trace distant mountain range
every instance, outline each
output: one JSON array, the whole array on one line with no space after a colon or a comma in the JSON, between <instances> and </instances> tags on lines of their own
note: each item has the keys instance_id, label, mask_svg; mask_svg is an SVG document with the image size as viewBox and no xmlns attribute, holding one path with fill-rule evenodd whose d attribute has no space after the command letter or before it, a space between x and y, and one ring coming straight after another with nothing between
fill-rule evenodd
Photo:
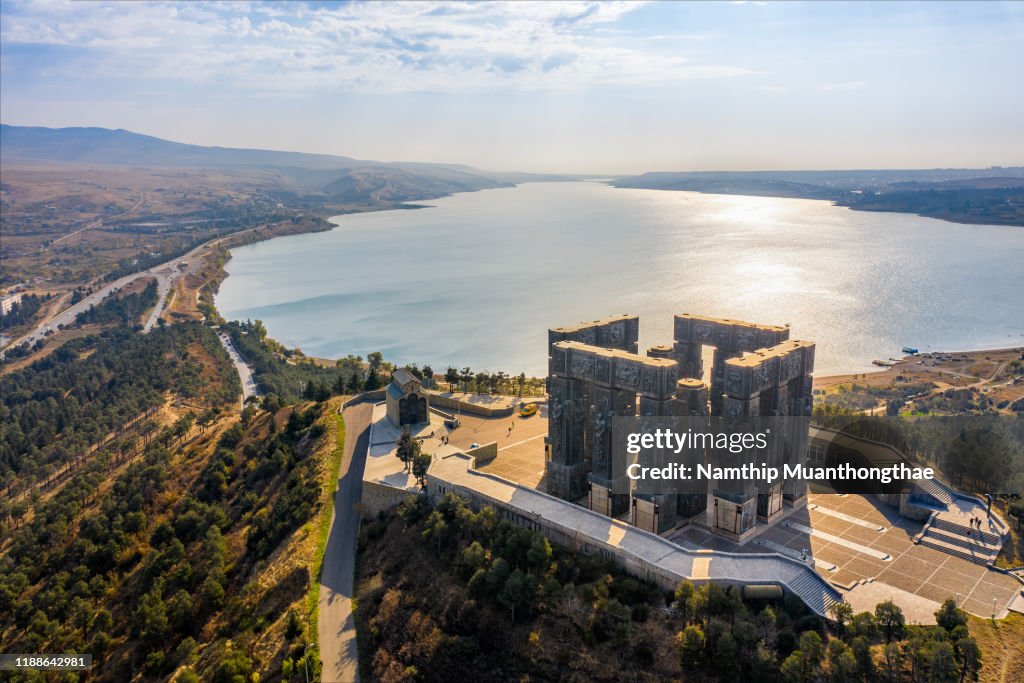
<instances>
[{"instance_id":1,"label":"distant mountain range","mask_svg":"<svg viewBox=\"0 0 1024 683\"><path fill-rule=\"evenodd\" d=\"M455 193L510 186L520 182L576 180L583 176L572 176L486 171L463 165L408 162L382 162L332 155L240 148L212 147L180 143L128 131L92 127L52 128L0 125L0 162L40 162L139 167L170 167L259 173L273 180L272 194L301 203L392 204L436 198ZM617 187L828 200L854 209L907 212L959 222L1024 225L1024 167L994 167L983 169L870 170L718 172L655 172L613 179L610 184Z\"/></svg>"},{"instance_id":2,"label":"distant mountain range","mask_svg":"<svg viewBox=\"0 0 1024 683\"><path fill-rule=\"evenodd\" d=\"M388 163L331 155L252 149L201 146L175 142L127 131L92 127L52 128L4 125L0 125L0 159L4 162L50 162L112 166L165 167L243 171L261 170L272 171L282 177L282 189L301 195L310 194L341 203L400 202L434 198L454 193L509 186L529 180L563 180L561 176L485 171L462 165L407 162Z\"/></svg>"}]
</instances>

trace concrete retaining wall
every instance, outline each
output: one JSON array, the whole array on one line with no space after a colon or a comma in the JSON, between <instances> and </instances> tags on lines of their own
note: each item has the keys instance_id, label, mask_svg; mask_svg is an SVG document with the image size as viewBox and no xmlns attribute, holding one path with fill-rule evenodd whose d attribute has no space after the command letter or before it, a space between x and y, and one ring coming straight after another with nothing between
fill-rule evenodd
<instances>
[{"instance_id":1,"label":"concrete retaining wall","mask_svg":"<svg viewBox=\"0 0 1024 683\"><path fill-rule=\"evenodd\" d=\"M486 417L500 417L512 415L514 410L511 406L491 407L459 401L453 398L431 393L429 393L431 405L448 409L464 413Z\"/></svg>"},{"instance_id":2,"label":"concrete retaining wall","mask_svg":"<svg viewBox=\"0 0 1024 683\"><path fill-rule=\"evenodd\" d=\"M362 393L354 396L343 403L341 407L343 410L353 405L365 402L372 402L377 403L385 400L386 392L386 388L380 389Z\"/></svg>"},{"instance_id":3,"label":"concrete retaining wall","mask_svg":"<svg viewBox=\"0 0 1024 683\"><path fill-rule=\"evenodd\" d=\"M475 458L476 464L485 464L494 460L498 454L498 450L497 441L484 444L474 449L467 450L466 454Z\"/></svg>"},{"instance_id":4,"label":"concrete retaining wall","mask_svg":"<svg viewBox=\"0 0 1024 683\"><path fill-rule=\"evenodd\" d=\"M381 512L388 510L396 506L409 496L414 496L415 493L382 484L367 481L363 481L362 485L361 510L362 517L368 519L374 517Z\"/></svg>"}]
</instances>

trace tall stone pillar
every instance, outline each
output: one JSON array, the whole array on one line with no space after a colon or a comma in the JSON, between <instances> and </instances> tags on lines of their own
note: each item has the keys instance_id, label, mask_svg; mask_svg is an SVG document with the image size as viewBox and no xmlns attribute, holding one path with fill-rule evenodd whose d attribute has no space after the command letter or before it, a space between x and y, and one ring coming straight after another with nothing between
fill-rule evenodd
<instances>
[{"instance_id":1,"label":"tall stone pillar","mask_svg":"<svg viewBox=\"0 0 1024 683\"><path fill-rule=\"evenodd\" d=\"M577 500L587 494L587 475L589 468L585 458L584 431L584 417L582 410L585 405L585 388L580 381L555 376L550 378L548 456L546 467L548 493L567 500Z\"/></svg>"}]
</instances>

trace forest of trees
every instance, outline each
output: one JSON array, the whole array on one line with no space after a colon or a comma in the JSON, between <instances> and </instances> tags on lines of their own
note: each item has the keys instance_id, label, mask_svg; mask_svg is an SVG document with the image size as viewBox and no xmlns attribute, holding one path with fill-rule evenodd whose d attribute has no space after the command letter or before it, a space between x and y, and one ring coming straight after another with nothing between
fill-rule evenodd
<instances>
[{"instance_id":1,"label":"forest of trees","mask_svg":"<svg viewBox=\"0 0 1024 683\"><path fill-rule=\"evenodd\" d=\"M500 520L492 507L474 511L451 493L432 508L424 497L410 498L394 512L362 526L360 578L366 588L357 596L362 670L382 681L467 679L477 681L536 680L599 681L637 680L834 682L873 681L953 682L977 679L982 656L967 627L967 615L948 599L936 613L937 627L910 626L899 607L888 600L871 611L855 613L848 603L840 603L827 621L811 613L793 596L781 601L744 601L737 589L714 584L696 586L684 580L671 595L627 575L607 562L551 546L542 534Z\"/></svg>"},{"instance_id":2,"label":"forest of trees","mask_svg":"<svg viewBox=\"0 0 1024 683\"><path fill-rule=\"evenodd\" d=\"M312 517L319 505L317 463L311 455L325 429L319 421L324 407L317 405L304 409L289 409L280 429L271 413L251 414L225 431L209 447L173 448L181 439L152 439L140 460L132 463L105 488L111 461L99 458L74 476L59 495L38 502L31 520L12 531L0 560L0 644L5 652L91 652L97 663L88 680L114 681L163 679L176 670L176 681L250 682L252 672L279 672L285 658L317 673L318 658L302 635L305 625L284 607L303 596L311 576L287 575L266 589L260 587L253 566L266 559L282 540ZM258 642L271 624L289 622L283 642L270 642L271 655L260 660ZM9 680L49 680L30 672Z\"/></svg>"},{"instance_id":3,"label":"forest of trees","mask_svg":"<svg viewBox=\"0 0 1024 683\"><path fill-rule=\"evenodd\" d=\"M22 369L5 374L0 381L0 424L0 478L8 489L19 490L46 479L88 455L97 446L139 422L149 412L162 405L168 392L198 404L216 408L235 400L241 390L237 374L212 330L192 321L156 330L144 336L125 326L70 341L56 351Z\"/></svg>"},{"instance_id":4,"label":"forest of trees","mask_svg":"<svg viewBox=\"0 0 1024 683\"><path fill-rule=\"evenodd\" d=\"M271 396L283 403L289 403L305 398L312 400L325 400L332 395L358 392L363 386L362 367L339 364L334 367L326 367L285 348L268 337L261 321L228 322L221 327L230 337L234 346L253 370L255 380L261 394Z\"/></svg>"},{"instance_id":5,"label":"forest of trees","mask_svg":"<svg viewBox=\"0 0 1024 683\"><path fill-rule=\"evenodd\" d=\"M76 316L75 325L119 323L125 325L132 325L138 322L141 315L157 304L158 293L156 280L152 280L142 291L116 296L108 297L100 303L89 308Z\"/></svg>"}]
</instances>

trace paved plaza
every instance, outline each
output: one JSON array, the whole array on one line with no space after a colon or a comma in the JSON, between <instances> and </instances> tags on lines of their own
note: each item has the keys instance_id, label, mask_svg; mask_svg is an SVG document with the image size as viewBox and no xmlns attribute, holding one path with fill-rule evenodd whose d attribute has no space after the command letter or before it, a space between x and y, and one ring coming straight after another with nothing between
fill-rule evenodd
<instances>
[{"instance_id":1,"label":"paved plaza","mask_svg":"<svg viewBox=\"0 0 1024 683\"><path fill-rule=\"evenodd\" d=\"M516 413L509 417L497 418L485 418L462 414L460 427L449 434L449 443L458 448L467 449L474 443L484 444L494 441L498 446L498 457L480 467L481 471L490 473L529 487L544 490L544 438L547 434L547 410L545 404L540 404L540 409L536 415L524 418Z\"/></svg>"},{"instance_id":2,"label":"paved plaza","mask_svg":"<svg viewBox=\"0 0 1024 683\"><path fill-rule=\"evenodd\" d=\"M1020 593L1022 586L1014 578L971 562L912 542L924 525L899 516L895 510L867 496L811 492L806 508L790 510L785 517L741 546L692 526L669 535L671 539L684 544L736 552L780 552L796 558L806 555L821 575L846 592L845 597L858 609L883 594L915 612L918 623L928 623L941 601L954 597L962 608L978 616L989 616L995 607L996 616L1005 615L1008 606Z\"/></svg>"}]
</instances>

